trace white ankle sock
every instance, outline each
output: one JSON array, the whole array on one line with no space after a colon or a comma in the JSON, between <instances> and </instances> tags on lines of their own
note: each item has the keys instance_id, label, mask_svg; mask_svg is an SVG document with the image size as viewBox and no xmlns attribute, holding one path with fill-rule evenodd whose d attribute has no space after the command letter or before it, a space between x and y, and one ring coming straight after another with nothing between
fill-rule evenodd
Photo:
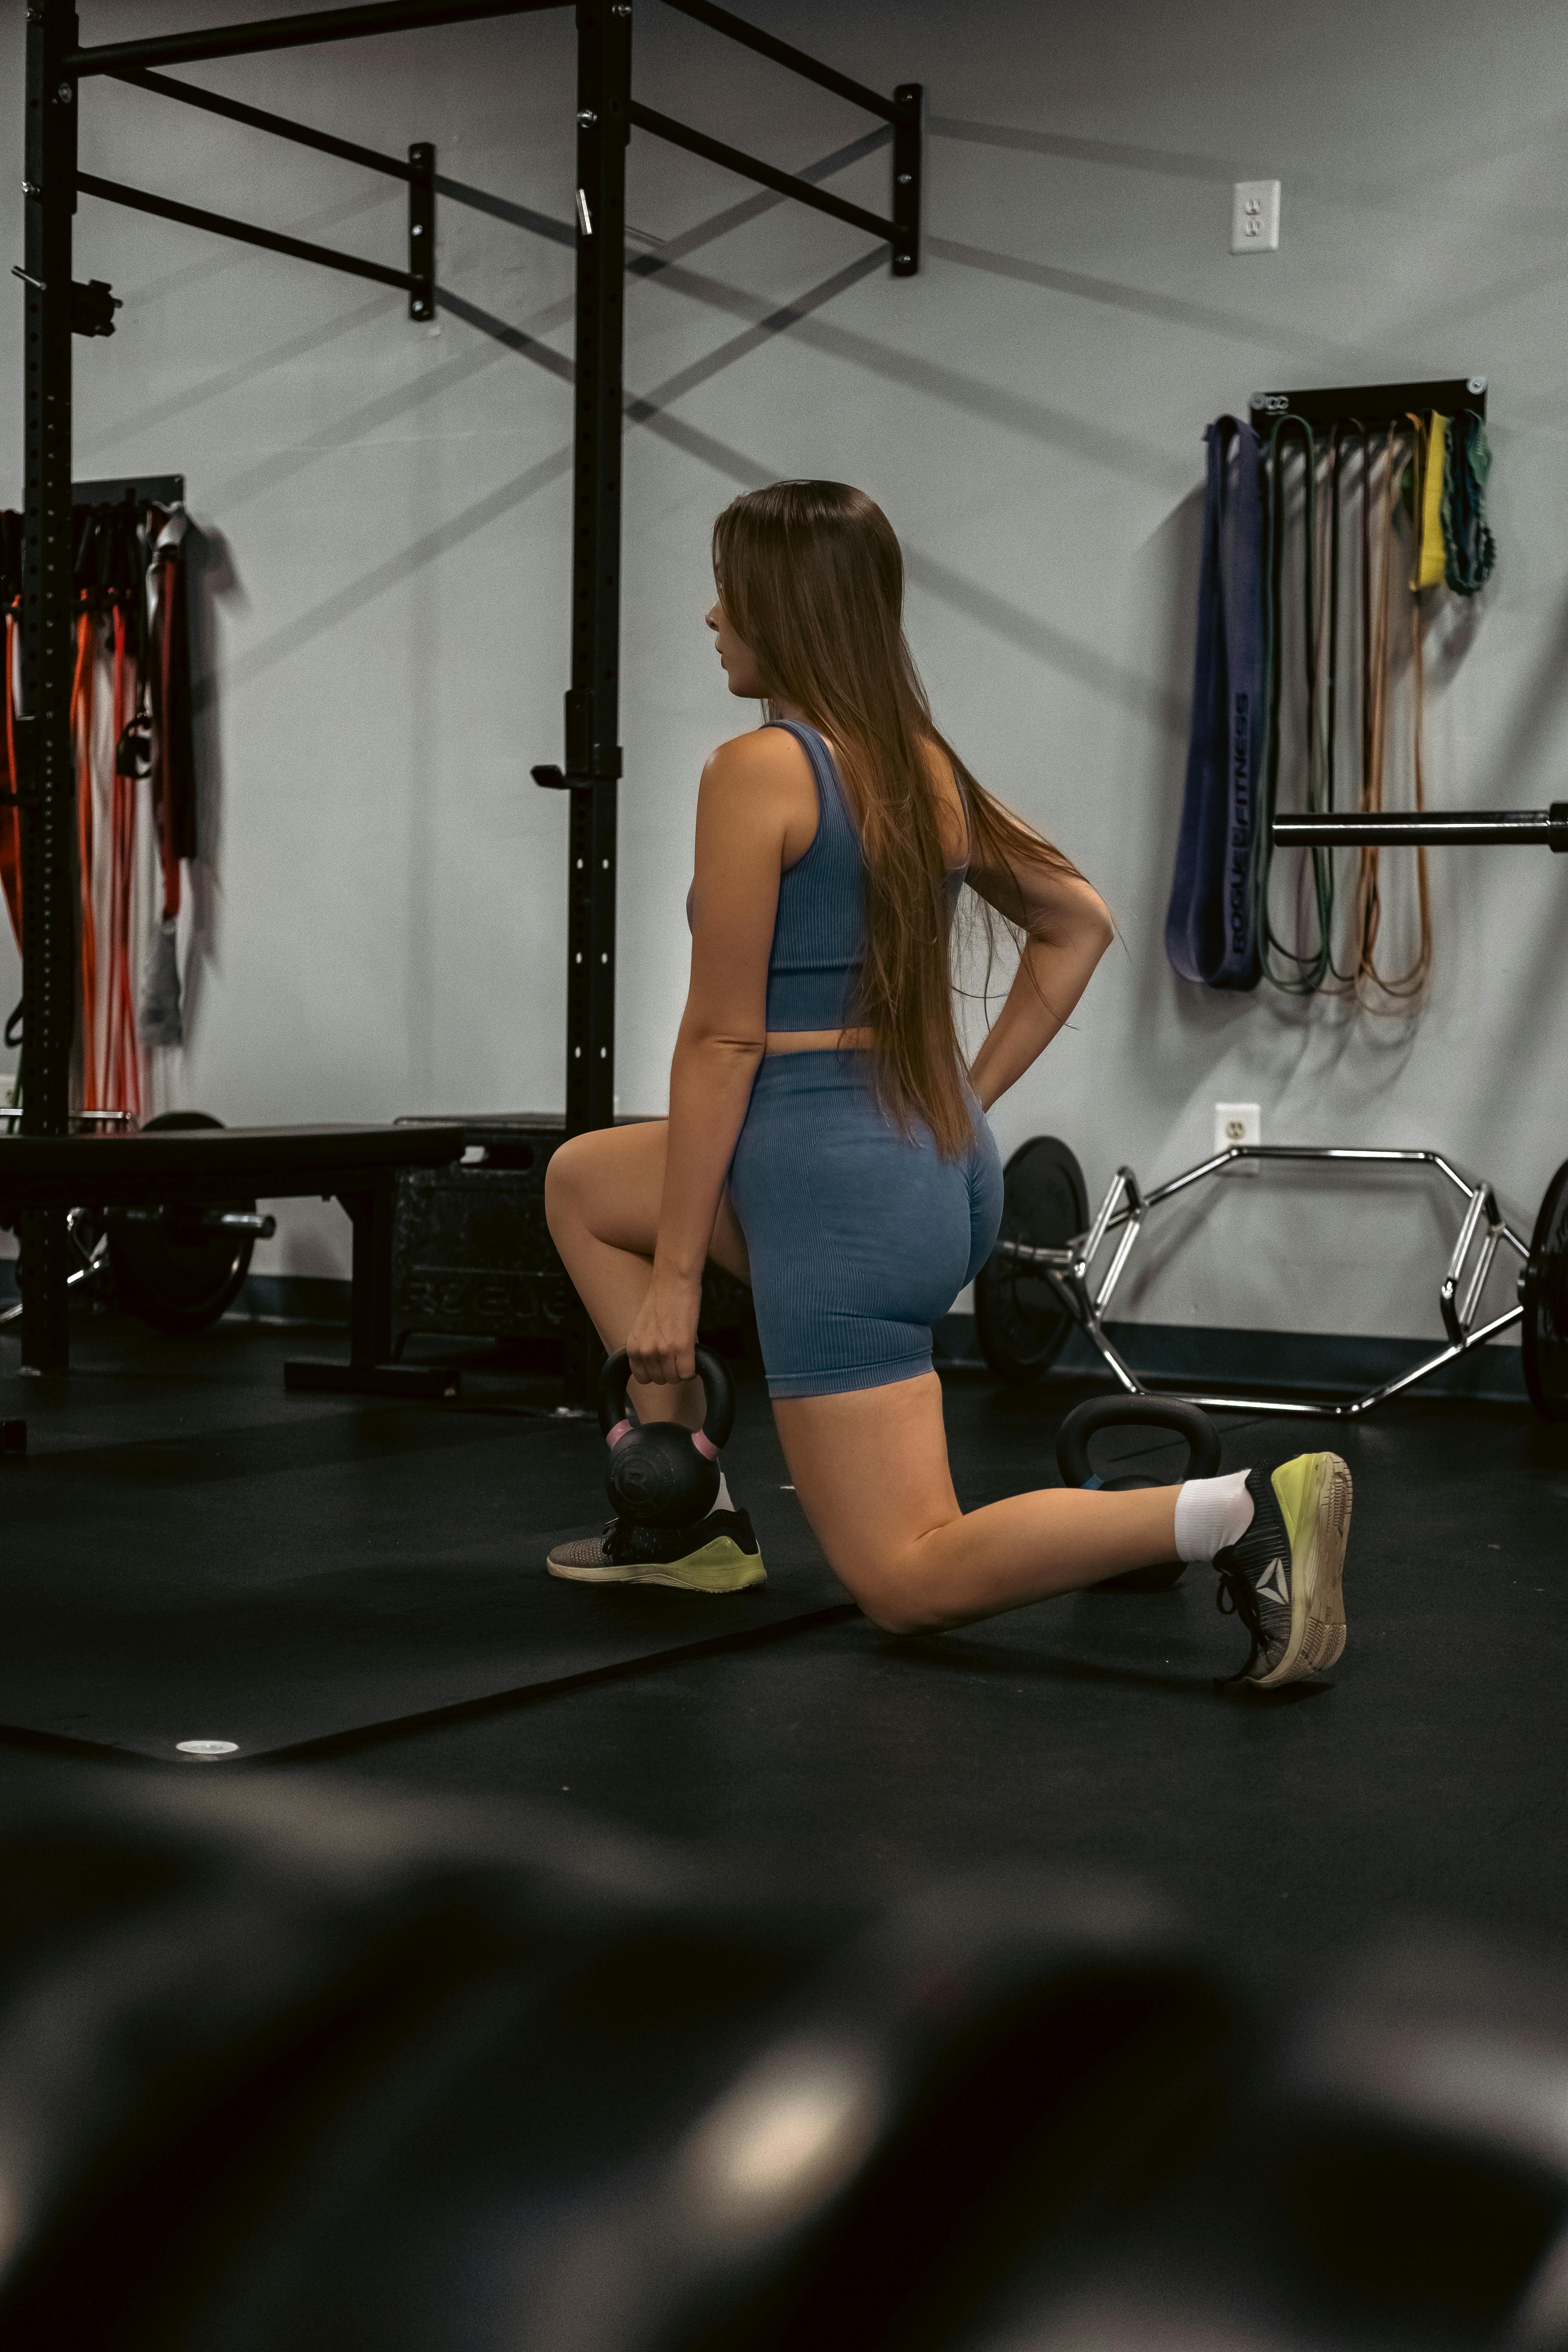
<instances>
[{"instance_id":1,"label":"white ankle sock","mask_svg":"<svg viewBox=\"0 0 1568 2352\"><path fill-rule=\"evenodd\" d=\"M1217 1551L1238 1541L1253 1520L1255 1505L1246 1487L1247 1470L1221 1476L1183 1482L1177 1496L1174 1525L1177 1554L1184 1562L1211 1562Z\"/></svg>"},{"instance_id":2,"label":"white ankle sock","mask_svg":"<svg viewBox=\"0 0 1568 2352\"><path fill-rule=\"evenodd\" d=\"M718 1495L711 1508L716 1511L733 1512L735 1507L731 1496L726 1476L721 1469Z\"/></svg>"}]
</instances>

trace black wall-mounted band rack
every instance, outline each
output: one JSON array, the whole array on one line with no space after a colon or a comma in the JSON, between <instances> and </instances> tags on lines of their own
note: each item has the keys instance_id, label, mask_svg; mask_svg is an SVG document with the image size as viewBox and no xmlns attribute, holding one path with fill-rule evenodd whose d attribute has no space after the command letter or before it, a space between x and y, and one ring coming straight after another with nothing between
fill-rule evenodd
<instances>
[{"instance_id":1,"label":"black wall-mounted band rack","mask_svg":"<svg viewBox=\"0 0 1568 2352\"><path fill-rule=\"evenodd\" d=\"M1369 386L1254 392L1248 405L1255 426L1289 413L1314 426L1353 421L1370 428L1384 427L1415 415L1470 413L1486 418L1487 378L1479 374L1467 378Z\"/></svg>"},{"instance_id":2,"label":"black wall-mounted band rack","mask_svg":"<svg viewBox=\"0 0 1568 2352\"><path fill-rule=\"evenodd\" d=\"M149 503L166 509L184 504L185 494L185 478L182 475L174 474L126 478L115 478L71 483L71 499L74 506L116 505L129 495L139 507Z\"/></svg>"},{"instance_id":3,"label":"black wall-mounted band rack","mask_svg":"<svg viewBox=\"0 0 1568 2352\"><path fill-rule=\"evenodd\" d=\"M1568 853L1568 801L1544 808L1514 810L1294 812L1275 816L1270 833L1275 846L1314 850L1385 846L1456 846L1544 845L1557 853ZM1487 378L1477 376L1394 384L1253 393L1248 404L1254 428L1265 429L1270 421L1289 415L1317 428L1355 425L1373 432L1426 415L1487 416Z\"/></svg>"}]
</instances>

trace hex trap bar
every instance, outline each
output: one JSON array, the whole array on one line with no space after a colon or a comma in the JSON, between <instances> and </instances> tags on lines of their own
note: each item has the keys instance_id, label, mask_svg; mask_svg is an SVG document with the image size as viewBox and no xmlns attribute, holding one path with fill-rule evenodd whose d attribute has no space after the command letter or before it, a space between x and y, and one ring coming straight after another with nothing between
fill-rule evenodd
<instances>
[{"instance_id":1,"label":"hex trap bar","mask_svg":"<svg viewBox=\"0 0 1568 2352\"><path fill-rule=\"evenodd\" d=\"M1500 1245L1510 1248L1523 1265L1530 1247L1501 1216L1491 1186L1466 1176L1435 1149L1239 1145L1227 1147L1145 1194L1130 1167L1120 1166L1087 1233L1058 1248L1004 1240L997 1244L996 1255L1037 1269L1049 1280L1076 1325L1084 1331L1125 1394L1176 1393L1206 1409L1352 1421L1495 1338L1522 1318L1520 1305L1478 1327L1476 1314ZM1352 1401L1200 1393L1163 1383L1155 1388L1134 1373L1103 1328L1103 1318L1152 1210L1240 1161L1421 1165L1436 1169L1467 1201L1458 1238L1439 1289L1439 1306L1448 1342L1418 1366ZM1096 1285L1095 1264L1113 1234L1116 1238L1107 1267Z\"/></svg>"}]
</instances>

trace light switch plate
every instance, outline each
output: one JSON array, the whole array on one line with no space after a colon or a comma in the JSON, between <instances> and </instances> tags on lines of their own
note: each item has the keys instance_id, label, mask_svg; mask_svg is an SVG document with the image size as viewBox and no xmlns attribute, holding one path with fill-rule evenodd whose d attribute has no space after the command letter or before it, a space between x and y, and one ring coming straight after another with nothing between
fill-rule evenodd
<instances>
[{"instance_id":1,"label":"light switch plate","mask_svg":"<svg viewBox=\"0 0 1568 2352\"><path fill-rule=\"evenodd\" d=\"M1231 251L1237 254L1279 250L1281 183L1275 181L1234 184Z\"/></svg>"},{"instance_id":2,"label":"light switch plate","mask_svg":"<svg viewBox=\"0 0 1568 2352\"><path fill-rule=\"evenodd\" d=\"M1260 1107L1255 1103L1215 1102L1215 1106L1214 1149L1216 1153L1238 1144L1258 1144L1261 1142ZM1223 1173L1228 1176L1257 1176L1260 1164L1254 1160L1234 1161Z\"/></svg>"}]
</instances>

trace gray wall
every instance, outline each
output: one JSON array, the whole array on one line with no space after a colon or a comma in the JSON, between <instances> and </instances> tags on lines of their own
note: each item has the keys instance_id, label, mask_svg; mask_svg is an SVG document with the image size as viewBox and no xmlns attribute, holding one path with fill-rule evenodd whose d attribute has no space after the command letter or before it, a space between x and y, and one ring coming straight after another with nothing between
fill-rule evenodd
<instances>
[{"instance_id":1,"label":"gray wall","mask_svg":"<svg viewBox=\"0 0 1568 2352\"><path fill-rule=\"evenodd\" d=\"M1258 1099L1268 1139L1437 1143L1491 1176L1523 1221L1568 1143L1561 1079L1568 1032L1564 866L1542 852L1451 852L1434 859L1437 981L1419 1023L1376 1022L1334 1003L1205 999L1170 978L1161 938L1184 755L1203 424L1262 384L1488 374L1499 567L1467 646L1435 679L1427 743L1434 800L1521 805L1568 793L1568 506L1560 115L1568 16L1544 0L1247 10L1218 4L754 0L750 14L873 83L923 79L931 112L926 270L896 284L858 236L638 136L630 161L630 219L667 243L628 289L623 836L619 1073L624 1108L659 1109L686 973L681 906L701 758L745 713L724 698L703 627L710 520L735 488L789 473L856 479L884 502L910 552L911 634L942 724L983 778L1063 843L1106 891L1123 932L1071 1030L995 1116L1004 1148L1044 1128L1072 1139L1096 1188L1122 1159L1153 1180L1208 1150L1215 1098ZM565 808L529 782L531 762L559 757L568 562L570 245L444 204L440 333L409 323L402 297L81 200L77 274L110 278L126 303L114 341L77 345L79 473L181 469L208 539L216 703L208 730L214 871L203 884L189 1046L159 1085L235 1122L560 1105ZM572 42L564 13L181 70L392 152L434 138L444 173L563 225L572 202ZM1132 1303L1151 1319L1415 1334L1436 1328L1436 1261L1453 1218L1422 1190L1261 1183L1229 1185L1163 1231ZM83 165L356 251L401 257L401 190L127 89L96 84L84 96ZM642 0L635 79L643 99L797 169L853 151L867 119ZM289 1206L258 1270L343 1271L347 1233L333 1210ZM211 0L84 0L88 40L262 11ZM1229 184L1264 175L1284 182L1282 251L1269 258L1228 254ZM6 247L19 254L21 0L0 19ZM0 498L20 499L19 299L7 310ZM887 157L849 160L831 184L880 209Z\"/></svg>"}]
</instances>

